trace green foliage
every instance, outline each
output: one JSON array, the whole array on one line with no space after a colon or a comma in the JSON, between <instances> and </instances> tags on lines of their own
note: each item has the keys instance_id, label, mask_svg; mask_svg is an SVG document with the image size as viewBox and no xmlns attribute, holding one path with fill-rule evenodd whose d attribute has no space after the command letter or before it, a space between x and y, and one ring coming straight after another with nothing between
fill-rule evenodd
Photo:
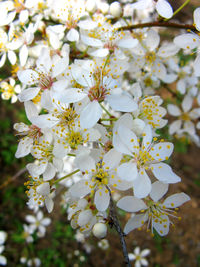
<instances>
[{"instance_id":1,"label":"green foliage","mask_svg":"<svg viewBox=\"0 0 200 267\"><path fill-rule=\"evenodd\" d=\"M180 263L180 259L178 255L179 254L175 254L173 258L173 263L178 266Z\"/></svg>"},{"instance_id":2,"label":"green foliage","mask_svg":"<svg viewBox=\"0 0 200 267\"><path fill-rule=\"evenodd\" d=\"M184 140L180 139L176 139L174 143L174 151L179 153L186 154L188 150L189 143L187 139Z\"/></svg>"},{"instance_id":3,"label":"green foliage","mask_svg":"<svg viewBox=\"0 0 200 267\"><path fill-rule=\"evenodd\" d=\"M169 238L163 237L161 237L154 229L154 238L153 238L155 242L155 246L160 253L164 252L163 251L163 246L164 244L168 244L169 245L171 241L170 240Z\"/></svg>"},{"instance_id":4,"label":"green foliage","mask_svg":"<svg viewBox=\"0 0 200 267\"><path fill-rule=\"evenodd\" d=\"M0 153L3 164L10 165L17 161L14 155L17 148L16 140L14 134L9 132L9 129L11 129L11 123L9 118L4 118L6 119L1 120L0 129L1 134L0 143Z\"/></svg>"},{"instance_id":5,"label":"green foliage","mask_svg":"<svg viewBox=\"0 0 200 267\"><path fill-rule=\"evenodd\" d=\"M200 254L198 255L197 256L197 266L200 267Z\"/></svg>"},{"instance_id":6,"label":"green foliage","mask_svg":"<svg viewBox=\"0 0 200 267\"><path fill-rule=\"evenodd\" d=\"M74 235L74 231L71 227L70 225L66 224L66 222L64 223L57 221L55 225L55 231L53 233L53 237L56 238L62 238L68 240L75 240Z\"/></svg>"}]
</instances>

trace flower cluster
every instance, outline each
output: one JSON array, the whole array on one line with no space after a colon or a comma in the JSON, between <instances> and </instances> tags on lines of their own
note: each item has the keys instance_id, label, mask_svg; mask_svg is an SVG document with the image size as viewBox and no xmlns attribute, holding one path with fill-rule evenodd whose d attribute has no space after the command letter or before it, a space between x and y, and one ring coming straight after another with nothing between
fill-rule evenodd
<instances>
[{"instance_id":1,"label":"flower cluster","mask_svg":"<svg viewBox=\"0 0 200 267\"><path fill-rule=\"evenodd\" d=\"M7 238L7 234L6 232L1 230L0 233L0 265L4 266L7 265L7 260L5 256L1 254L3 253L1 252L3 252L5 248L4 244Z\"/></svg>"},{"instance_id":2,"label":"flower cluster","mask_svg":"<svg viewBox=\"0 0 200 267\"><path fill-rule=\"evenodd\" d=\"M115 2L110 5L102 0L35 1L31 0L0 2L1 23L0 28L0 68L4 68L8 62L12 65L12 72L0 84L3 99L11 99L14 103L17 99L24 105L29 124L17 123L13 126L20 138L16 154L17 159L31 154L34 160L26 166L29 173L29 180L25 183L29 206L37 207L46 206L48 212L52 212L54 205L54 198L57 192L57 184L61 184L67 179L75 178L67 185L68 191L63 198L72 227L87 235L91 232L98 238L105 238L107 231L106 227L110 222L110 212L114 197L114 193L129 190L130 196L125 196L118 201L117 206L122 209L133 214L125 226L124 232L128 233L136 228L140 228L146 222L153 235L154 228L161 236L168 233L171 217L175 217L177 207L190 199L185 193L174 194L163 202L159 202L168 189L168 185L180 182L180 178L171 168L168 161L174 149L173 143L163 140L159 133L168 123L167 114L178 118L169 125L169 135L185 136L200 146L200 140L198 134L200 113L199 72L199 55L192 66L192 61L183 65L178 54L181 49L192 50L199 47L200 9L194 11L194 21L197 33L189 33L178 36L172 41L161 41L159 31L152 28L132 29L129 25L146 22L147 16L154 20L158 15L168 21L173 15L173 9L166 0L152 1L140 0L133 4ZM40 210L35 217L28 215L26 219L30 226L24 226L27 236L27 242L31 242L31 234L37 230L37 236L44 236L46 226L50 223L50 219L44 217ZM176 95L176 105L171 101L167 106L160 88L167 88L171 90L168 86L176 81L176 90L172 91L172 96ZM66 171L66 167L69 162L75 167L71 172Z\"/></svg>"}]
</instances>

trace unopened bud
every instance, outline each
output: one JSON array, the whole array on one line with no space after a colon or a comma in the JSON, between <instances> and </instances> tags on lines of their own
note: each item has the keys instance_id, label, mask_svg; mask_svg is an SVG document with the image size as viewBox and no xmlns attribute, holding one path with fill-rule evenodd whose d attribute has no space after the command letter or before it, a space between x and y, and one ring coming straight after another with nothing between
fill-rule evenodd
<instances>
[{"instance_id":1,"label":"unopened bud","mask_svg":"<svg viewBox=\"0 0 200 267\"><path fill-rule=\"evenodd\" d=\"M106 236L107 232L107 228L105 224L101 223L96 223L94 226L92 231L95 237L100 238L104 238Z\"/></svg>"},{"instance_id":2,"label":"unopened bud","mask_svg":"<svg viewBox=\"0 0 200 267\"><path fill-rule=\"evenodd\" d=\"M103 2L99 4L99 8L100 10L103 14L107 14L109 10L109 4L104 2Z\"/></svg>"},{"instance_id":3,"label":"unopened bud","mask_svg":"<svg viewBox=\"0 0 200 267\"><path fill-rule=\"evenodd\" d=\"M110 6L110 14L115 17L120 17L122 13L122 9L120 3L116 1L117 2L113 2Z\"/></svg>"},{"instance_id":4,"label":"unopened bud","mask_svg":"<svg viewBox=\"0 0 200 267\"><path fill-rule=\"evenodd\" d=\"M87 0L86 5L86 10L89 12L94 13L95 12L97 8L96 1L94 0Z\"/></svg>"}]
</instances>

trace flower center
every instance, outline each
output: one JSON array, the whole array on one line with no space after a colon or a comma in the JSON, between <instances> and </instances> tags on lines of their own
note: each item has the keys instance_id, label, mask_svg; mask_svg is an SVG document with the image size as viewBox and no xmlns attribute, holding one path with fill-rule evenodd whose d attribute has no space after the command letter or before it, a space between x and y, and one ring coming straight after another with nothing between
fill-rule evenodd
<instances>
[{"instance_id":1,"label":"flower center","mask_svg":"<svg viewBox=\"0 0 200 267\"><path fill-rule=\"evenodd\" d=\"M140 150L138 155L135 155L135 153L133 153L135 157L137 164L137 168L140 169L144 167L145 167L146 164L153 161L154 159L150 154L148 151L144 150Z\"/></svg>"},{"instance_id":2,"label":"flower center","mask_svg":"<svg viewBox=\"0 0 200 267\"><path fill-rule=\"evenodd\" d=\"M62 127L66 127L66 126L70 127L74 127L75 125L75 119L78 118L78 114L76 112L73 108L64 108L63 106L61 114L60 112L59 114L57 109L55 109L53 110L57 113L56 116L59 120L60 118L60 121L58 125Z\"/></svg>"},{"instance_id":3,"label":"flower center","mask_svg":"<svg viewBox=\"0 0 200 267\"><path fill-rule=\"evenodd\" d=\"M187 114L189 113L183 113L180 117L181 120L185 121L189 121L190 119L189 115Z\"/></svg>"},{"instance_id":4,"label":"flower center","mask_svg":"<svg viewBox=\"0 0 200 267\"><path fill-rule=\"evenodd\" d=\"M41 137L42 136L41 129L38 127L34 125L30 125L32 126L29 126L28 137L35 139L33 140L38 140L40 136Z\"/></svg>"},{"instance_id":5,"label":"flower center","mask_svg":"<svg viewBox=\"0 0 200 267\"><path fill-rule=\"evenodd\" d=\"M84 141L82 136L80 132L75 132L72 130L73 131L69 131L66 135L65 139L66 141L72 149L77 149L79 145L83 143L83 141Z\"/></svg>"},{"instance_id":6,"label":"flower center","mask_svg":"<svg viewBox=\"0 0 200 267\"><path fill-rule=\"evenodd\" d=\"M147 52L145 56L145 58L148 64L152 65L154 62L156 58L156 56L155 52Z\"/></svg>"},{"instance_id":7,"label":"flower center","mask_svg":"<svg viewBox=\"0 0 200 267\"><path fill-rule=\"evenodd\" d=\"M50 145L48 141L43 141L43 143L39 143L38 145L36 140L36 145L34 146L33 147L34 152L32 152L36 155L37 155L39 151L40 156L39 160L41 161L43 160L47 160L51 162L52 162L54 156L53 153L53 145Z\"/></svg>"},{"instance_id":8,"label":"flower center","mask_svg":"<svg viewBox=\"0 0 200 267\"><path fill-rule=\"evenodd\" d=\"M50 89L53 83L53 79L49 76L47 74L40 72L42 73L38 73L39 75L39 85L42 90L49 89Z\"/></svg>"},{"instance_id":9,"label":"flower center","mask_svg":"<svg viewBox=\"0 0 200 267\"><path fill-rule=\"evenodd\" d=\"M95 182L95 183L98 187L102 185L103 183L103 185L107 185L108 183L108 176L109 178L108 172L104 171L104 169L102 168L98 168L98 170L94 176L93 175L92 181Z\"/></svg>"},{"instance_id":10,"label":"flower center","mask_svg":"<svg viewBox=\"0 0 200 267\"><path fill-rule=\"evenodd\" d=\"M91 88L90 89L88 93L88 96L91 101L96 100L99 102L103 101L107 93L107 91L103 86L99 86L97 85Z\"/></svg>"},{"instance_id":11,"label":"flower center","mask_svg":"<svg viewBox=\"0 0 200 267\"><path fill-rule=\"evenodd\" d=\"M140 255L136 255L136 256L135 260L138 261L142 260L141 259L141 256Z\"/></svg>"},{"instance_id":12,"label":"flower center","mask_svg":"<svg viewBox=\"0 0 200 267\"><path fill-rule=\"evenodd\" d=\"M6 98L7 99L8 99L12 96L13 96L15 92L14 90L14 86L12 86L9 84L5 82L2 82L1 85L1 90L4 95Z\"/></svg>"},{"instance_id":13,"label":"flower center","mask_svg":"<svg viewBox=\"0 0 200 267\"><path fill-rule=\"evenodd\" d=\"M153 82L151 78L150 77L146 77L144 81L145 86L149 87L153 85Z\"/></svg>"},{"instance_id":14,"label":"flower center","mask_svg":"<svg viewBox=\"0 0 200 267\"><path fill-rule=\"evenodd\" d=\"M16 10L17 13L19 13L23 10L25 9L23 2L24 4L24 0L14 0L14 6Z\"/></svg>"}]
</instances>

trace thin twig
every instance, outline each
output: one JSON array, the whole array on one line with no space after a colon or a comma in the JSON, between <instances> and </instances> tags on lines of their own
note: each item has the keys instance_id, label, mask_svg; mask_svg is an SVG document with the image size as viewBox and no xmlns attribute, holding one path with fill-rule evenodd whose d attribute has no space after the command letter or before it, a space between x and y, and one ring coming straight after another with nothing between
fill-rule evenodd
<instances>
[{"instance_id":1,"label":"thin twig","mask_svg":"<svg viewBox=\"0 0 200 267\"><path fill-rule=\"evenodd\" d=\"M167 21L171 19L185 7L190 1L191 0L187 0L176 10L174 11L176 12L174 12L172 17L168 19L163 20L166 21Z\"/></svg>"},{"instance_id":2,"label":"thin twig","mask_svg":"<svg viewBox=\"0 0 200 267\"><path fill-rule=\"evenodd\" d=\"M76 170L60 178L53 182L53 184L56 184L65 179L68 178L73 175L80 171L79 169Z\"/></svg>"},{"instance_id":3,"label":"thin twig","mask_svg":"<svg viewBox=\"0 0 200 267\"><path fill-rule=\"evenodd\" d=\"M141 23L137 24L128 26L121 27L116 30L120 31L123 30L123 31L136 29L140 28L153 27L163 27L172 28L183 29L190 30L196 32L197 32L197 30L193 25L189 24L182 24L171 22L167 22L153 21L155 22Z\"/></svg>"},{"instance_id":4,"label":"thin twig","mask_svg":"<svg viewBox=\"0 0 200 267\"><path fill-rule=\"evenodd\" d=\"M27 171L26 167L20 170L13 176L7 179L4 183L0 185L0 189L4 188L5 187L10 183L12 182L20 176Z\"/></svg>"},{"instance_id":5,"label":"thin twig","mask_svg":"<svg viewBox=\"0 0 200 267\"><path fill-rule=\"evenodd\" d=\"M118 234L119 234L120 240L122 247L124 257L124 261L127 267L131 267L130 260L129 260L127 248L126 243L124 237L125 235L121 228L121 227L118 220L116 211L114 201L113 201L111 192L109 187L107 187L107 188L109 192L110 197L109 212L109 218L114 226Z\"/></svg>"}]
</instances>

